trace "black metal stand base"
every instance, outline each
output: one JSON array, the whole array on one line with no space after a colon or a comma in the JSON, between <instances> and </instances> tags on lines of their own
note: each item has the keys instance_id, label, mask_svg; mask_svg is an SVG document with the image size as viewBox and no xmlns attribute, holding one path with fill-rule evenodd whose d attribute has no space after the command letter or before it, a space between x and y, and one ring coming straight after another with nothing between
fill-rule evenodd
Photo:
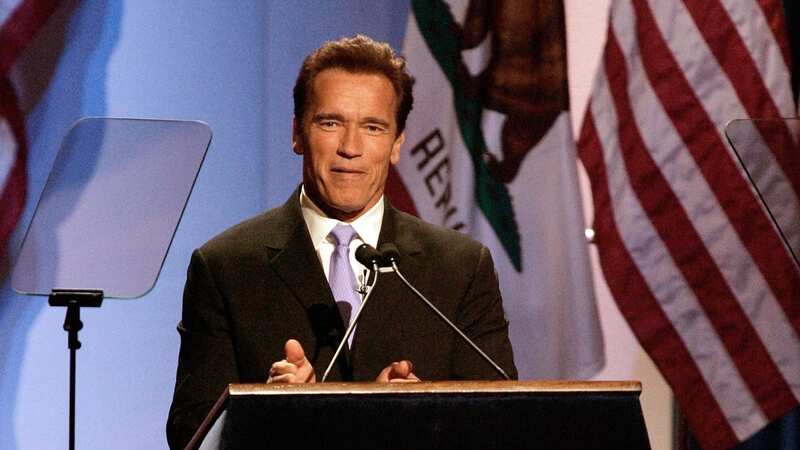
<instances>
[{"instance_id":1,"label":"black metal stand base","mask_svg":"<svg viewBox=\"0 0 800 450\"><path fill-rule=\"evenodd\" d=\"M81 346L77 333L84 327L80 317L80 307L100 307L103 299L103 291L97 290L63 290L59 289L52 291L49 297L49 305L55 307L66 307L67 310L63 328L68 334L68 346L70 353L69 396L69 450L75 450L75 410L76 364L76 352Z\"/></svg>"}]
</instances>

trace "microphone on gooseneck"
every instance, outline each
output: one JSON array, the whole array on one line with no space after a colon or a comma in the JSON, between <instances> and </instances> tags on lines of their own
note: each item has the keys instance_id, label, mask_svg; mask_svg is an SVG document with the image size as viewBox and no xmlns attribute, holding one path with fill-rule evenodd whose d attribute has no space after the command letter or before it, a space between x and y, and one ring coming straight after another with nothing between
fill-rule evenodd
<instances>
[{"instance_id":1,"label":"microphone on gooseneck","mask_svg":"<svg viewBox=\"0 0 800 450\"><path fill-rule=\"evenodd\" d=\"M490 357L484 352L421 293L405 278L399 270L398 265L400 254L396 246L391 243L385 243L380 245L380 254L385 265L390 266L407 287L430 309L454 331L477 353L499 373L506 381L511 379L504 370Z\"/></svg>"},{"instance_id":2,"label":"microphone on gooseneck","mask_svg":"<svg viewBox=\"0 0 800 450\"><path fill-rule=\"evenodd\" d=\"M400 254L398 249L395 244L391 243L385 243L380 245L380 249L379 253L381 256L383 263L388 266L394 266L395 262L399 262Z\"/></svg>"},{"instance_id":3,"label":"microphone on gooseneck","mask_svg":"<svg viewBox=\"0 0 800 450\"><path fill-rule=\"evenodd\" d=\"M358 262L368 268L372 268L376 266L380 266L383 261L381 253L373 247L366 243L359 246L356 251L355 256Z\"/></svg>"},{"instance_id":4,"label":"microphone on gooseneck","mask_svg":"<svg viewBox=\"0 0 800 450\"><path fill-rule=\"evenodd\" d=\"M361 304L353 319L349 325L322 377L321 382L324 382L328 378L329 373L342 350L344 345L348 340L350 336L353 332L363 310L370 296L377 281L379 272L378 268L382 263L382 258L381 253L368 244L364 243L358 247L355 253L356 260L370 270L374 274L371 278L372 283L366 286L366 293L361 292L363 296Z\"/></svg>"}]
</instances>

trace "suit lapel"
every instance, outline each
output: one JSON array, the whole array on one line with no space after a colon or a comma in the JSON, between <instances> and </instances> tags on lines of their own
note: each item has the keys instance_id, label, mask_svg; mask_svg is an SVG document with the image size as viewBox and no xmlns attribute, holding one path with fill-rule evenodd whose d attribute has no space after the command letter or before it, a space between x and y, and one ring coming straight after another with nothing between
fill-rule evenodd
<instances>
[{"instance_id":1,"label":"suit lapel","mask_svg":"<svg viewBox=\"0 0 800 450\"><path fill-rule=\"evenodd\" d=\"M333 299L301 214L297 195L293 195L290 199L282 208L285 212L286 221L279 232L267 237L267 246L270 253L270 265L292 291L303 306L307 309L317 304L333 304Z\"/></svg>"},{"instance_id":2,"label":"suit lapel","mask_svg":"<svg viewBox=\"0 0 800 450\"><path fill-rule=\"evenodd\" d=\"M317 341L314 350L308 349L310 358L314 364L319 378L329 362L339 341L344 334L345 328L337 309L329 286L316 254L300 210L298 189L282 207L286 221L279 232L267 238L267 248L270 258L270 266L291 291L307 313ZM350 378L349 355L345 347L345 353L338 366L345 379Z\"/></svg>"}]
</instances>

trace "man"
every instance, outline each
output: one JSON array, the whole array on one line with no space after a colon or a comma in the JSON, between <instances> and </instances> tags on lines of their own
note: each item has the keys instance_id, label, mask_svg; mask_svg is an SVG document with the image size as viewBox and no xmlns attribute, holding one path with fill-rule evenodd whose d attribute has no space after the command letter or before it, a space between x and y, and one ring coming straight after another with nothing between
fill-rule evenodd
<instances>
[{"instance_id":1,"label":"man","mask_svg":"<svg viewBox=\"0 0 800 450\"><path fill-rule=\"evenodd\" d=\"M170 447L183 447L228 382L317 382L359 305L355 277L364 270L352 255L361 242L376 246L387 241L396 244L400 253L400 266L407 278L514 378L516 374L493 263L486 247L454 231L435 227L393 209L382 197L390 164L398 162L406 118L412 107L411 80L403 61L388 46L360 36L327 43L305 59L294 88L293 148L303 159L303 184L284 205L226 230L194 252L187 276L180 332L181 344L175 392L168 425ZM390 382L409 382L425 380L498 378L495 372L408 291L394 275L382 275L358 323L354 337L335 364L330 379Z\"/></svg>"}]
</instances>

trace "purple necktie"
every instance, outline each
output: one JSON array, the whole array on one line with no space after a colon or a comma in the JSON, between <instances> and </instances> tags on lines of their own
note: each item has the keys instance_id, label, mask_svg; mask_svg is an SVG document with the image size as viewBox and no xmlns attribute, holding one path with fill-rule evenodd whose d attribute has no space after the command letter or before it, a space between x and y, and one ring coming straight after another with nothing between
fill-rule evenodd
<instances>
[{"instance_id":1,"label":"purple necktie","mask_svg":"<svg viewBox=\"0 0 800 450\"><path fill-rule=\"evenodd\" d=\"M349 325L350 321L362 301L357 291L356 280L349 258L349 244L356 236L356 232L350 225L338 224L329 235L335 242L335 249L331 257L329 269L329 283L345 326ZM348 344L352 344L353 333L348 340Z\"/></svg>"}]
</instances>

